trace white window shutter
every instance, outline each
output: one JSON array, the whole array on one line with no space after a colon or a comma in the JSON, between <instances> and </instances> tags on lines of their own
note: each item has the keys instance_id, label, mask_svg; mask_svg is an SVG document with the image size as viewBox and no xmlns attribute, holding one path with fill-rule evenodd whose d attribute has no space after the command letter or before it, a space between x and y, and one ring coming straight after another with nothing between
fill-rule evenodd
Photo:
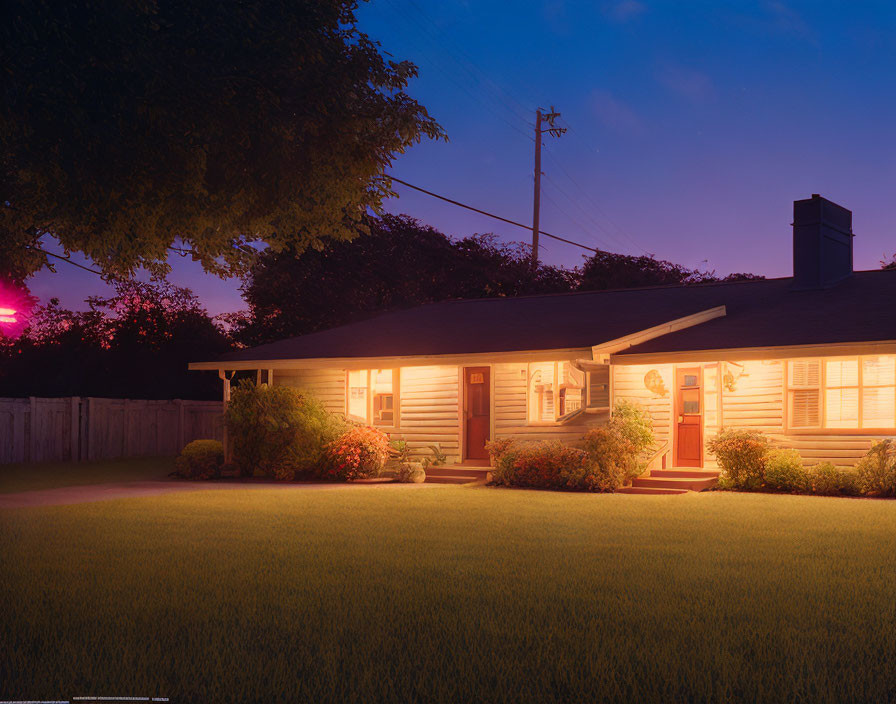
<instances>
[{"instance_id":1,"label":"white window shutter","mask_svg":"<svg viewBox=\"0 0 896 704\"><path fill-rule=\"evenodd\" d=\"M790 386L795 387L816 387L820 386L821 376L821 364L819 360L799 360L790 362Z\"/></svg>"},{"instance_id":2,"label":"white window shutter","mask_svg":"<svg viewBox=\"0 0 896 704\"><path fill-rule=\"evenodd\" d=\"M814 428L820 426L820 393L819 389L802 389L791 391L791 411L790 426L796 428Z\"/></svg>"}]
</instances>

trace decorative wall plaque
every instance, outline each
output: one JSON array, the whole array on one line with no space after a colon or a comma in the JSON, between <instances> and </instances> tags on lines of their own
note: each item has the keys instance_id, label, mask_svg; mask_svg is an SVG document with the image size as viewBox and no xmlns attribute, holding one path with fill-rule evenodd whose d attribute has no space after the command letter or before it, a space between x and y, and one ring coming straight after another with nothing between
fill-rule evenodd
<instances>
[{"instance_id":1,"label":"decorative wall plaque","mask_svg":"<svg viewBox=\"0 0 896 704\"><path fill-rule=\"evenodd\" d=\"M664 397L669 393L665 386L661 375L657 370L653 369L645 373L644 384L647 389L658 396Z\"/></svg>"}]
</instances>

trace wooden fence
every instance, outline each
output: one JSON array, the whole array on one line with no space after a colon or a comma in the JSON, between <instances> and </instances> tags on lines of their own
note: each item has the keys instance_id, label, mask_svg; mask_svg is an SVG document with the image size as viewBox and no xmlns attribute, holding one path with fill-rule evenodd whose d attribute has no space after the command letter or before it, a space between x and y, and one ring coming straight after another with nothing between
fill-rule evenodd
<instances>
[{"instance_id":1,"label":"wooden fence","mask_svg":"<svg viewBox=\"0 0 896 704\"><path fill-rule=\"evenodd\" d=\"M164 400L138 400L95 398L31 398L22 399L0 398L0 463L56 461L82 461L158 455L176 455L187 442L201 438L223 439L222 401Z\"/></svg>"}]
</instances>

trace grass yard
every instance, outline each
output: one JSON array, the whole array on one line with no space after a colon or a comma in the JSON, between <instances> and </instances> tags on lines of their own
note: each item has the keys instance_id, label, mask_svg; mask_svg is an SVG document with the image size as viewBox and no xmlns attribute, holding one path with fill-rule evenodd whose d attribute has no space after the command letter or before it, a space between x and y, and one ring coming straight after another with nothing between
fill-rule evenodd
<instances>
[{"instance_id":1,"label":"grass yard","mask_svg":"<svg viewBox=\"0 0 896 704\"><path fill-rule=\"evenodd\" d=\"M174 457L153 457L78 463L67 462L31 464L26 463L0 465L0 493L13 493L62 487L133 481L164 479L174 470Z\"/></svg>"},{"instance_id":2,"label":"grass yard","mask_svg":"<svg viewBox=\"0 0 896 704\"><path fill-rule=\"evenodd\" d=\"M174 702L327 701L669 702L673 701L886 702L896 698L896 501L715 493L662 497L584 495L499 489L370 487L338 490L233 490L184 493L73 506L0 511L0 699L43 699L87 695L169 696Z\"/></svg>"}]
</instances>

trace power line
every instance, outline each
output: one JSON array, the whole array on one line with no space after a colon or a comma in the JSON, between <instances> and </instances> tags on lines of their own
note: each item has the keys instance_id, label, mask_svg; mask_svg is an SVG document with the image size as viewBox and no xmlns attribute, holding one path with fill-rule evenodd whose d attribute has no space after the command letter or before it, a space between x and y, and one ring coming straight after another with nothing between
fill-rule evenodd
<instances>
[{"instance_id":1,"label":"power line","mask_svg":"<svg viewBox=\"0 0 896 704\"><path fill-rule=\"evenodd\" d=\"M50 252L39 247L32 245L28 247L45 255L55 257L72 265L89 272L98 275L105 280L106 276L101 272L78 263L70 259L69 257Z\"/></svg>"},{"instance_id":2,"label":"power line","mask_svg":"<svg viewBox=\"0 0 896 704\"><path fill-rule=\"evenodd\" d=\"M569 195L565 189L546 172L545 176L550 184L567 200L587 218L596 230L601 232L607 238L613 242L612 246L618 247L622 250L627 250L629 246L597 220L580 204L579 200ZM575 221L569 213L564 213L569 217ZM596 235L593 235L597 241ZM587 228L583 228L588 232Z\"/></svg>"},{"instance_id":3,"label":"power line","mask_svg":"<svg viewBox=\"0 0 896 704\"><path fill-rule=\"evenodd\" d=\"M546 200L554 206L558 211L562 213L572 222L587 236L590 234L588 229L580 222L574 218L559 205L551 196L546 189L543 193Z\"/></svg>"},{"instance_id":4,"label":"power line","mask_svg":"<svg viewBox=\"0 0 896 704\"><path fill-rule=\"evenodd\" d=\"M559 158L555 157L549 150L548 153L549 158L556 164L565 175L594 207L599 212L615 227L617 231L631 243L636 248L647 254L647 250L637 243L631 235L623 228L616 223L601 207L593 197L571 174L564 166ZM619 240L614 236L605 228L599 225L595 219L589 216L592 221L618 242ZM568 122L564 120L568 128L572 129ZM577 132L573 133L582 138Z\"/></svg>"},{"instance_id":5,"label":"power line","mask_svg":"<svg viewBox=\"0 0 896 704\"><path fill-rule=\"evenodd\" d=\"M531 231L531 226L520 223L449 198L435 193L409 183L391 175L386 175L392 180L405 186L430 196L460 207L464 208L488 217ZM601 250L581 244L577 242L540 230L538 234L593 252L600 254Z\"/></svg>"}]
</instances>

